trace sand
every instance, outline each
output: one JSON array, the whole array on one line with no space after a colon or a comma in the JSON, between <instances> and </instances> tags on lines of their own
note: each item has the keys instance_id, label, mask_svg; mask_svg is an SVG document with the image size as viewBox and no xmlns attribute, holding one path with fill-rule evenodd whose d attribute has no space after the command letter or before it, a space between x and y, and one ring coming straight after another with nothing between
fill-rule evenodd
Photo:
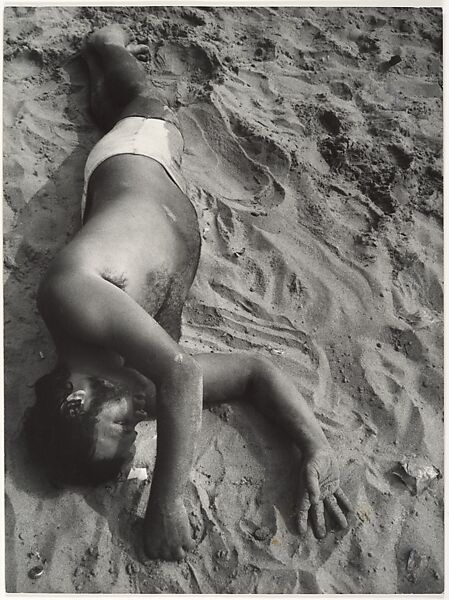
<instances>
[{"instance_id":1,"label":"sand","mask_svg":"<svg viewBox=\"0 0 449 600\"><path fill-rule=\"evenodd\" d=\"M4 27L4 155L5 329L6 583L8 592L63 593L435 593L443 590L443 483L440 477L416 490L397 476L399 462L414 456L437 474L443 469L442 286L442 98L441 12L437 9L237 8L154 8L6 8ZM250 409L229 405L206 411L186 501L198 547L181 563L144 562L139 532L150 483L133 479L91 489L57 490L44 480L25 452L21 430L24 412L33 402L33 382L53 366L54 354L46 329L35 308L36 287L50 260L78 228L84 161L100 134L89 115L87 70L77 52L84 36L95 27L114 22L129 25L137 40L151 47L148 75L168 94L182 124L186 148L183 169L202 228L202 260L184 316L182 344L193 352L249 350L268 357L290 374L313 409L339 457L343 487L356 508L348 529L318 542L310 532L303 540L295 533L294 516L300 457L281 431ZM155 423L140 426L136 466L151 466L155 449ZM42 577L30 580L29 569L42 564Z\"/></svg>"}]
</instances>

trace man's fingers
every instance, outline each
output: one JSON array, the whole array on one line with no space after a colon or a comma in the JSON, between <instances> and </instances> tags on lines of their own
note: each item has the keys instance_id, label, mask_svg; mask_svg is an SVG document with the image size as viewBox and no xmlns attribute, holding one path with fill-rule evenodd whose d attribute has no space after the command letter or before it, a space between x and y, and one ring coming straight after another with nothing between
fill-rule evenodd
<instances>
[{"instance_id":1,"label":"man's fingers","mask_svg":"<svg viewBox=\"0 0 449 600\"><path fill-rule=\"evenodd\" d=\"M195 542L191 539L183 543L182 548L187 552L191 551L194 547L195 546Z\"/></svg>"},{"instance_id":2,"label":"man's fingers","mask_svg":"<svg viewBox=\"0 0 449 600\"><path fill-rule=\"evenodd\" d=\"M306 474L305 481L311 504L314 504L318 502L320 497L320 487L319 480L317 472L314 468L306 468Z\"/></svg>"},{"instance_id":3,"label":"man's fingers","mask_svg":"<svg viewBox=\"0 0 449 600\"><path fill-rule=\"evenodd\" d=\"M311 504L309 497L308 491L304 491L304 492L301 499L299 503L298 510L307 512L310 508Z\"/></svg>"},{"instance_id":4,"label":"man's fingers","mask_svg":"<svg viewBox=\"0 0 449 600\"><path fill-rule=\"evenodd\" d=\"M298 509L297 521L299 534L301 535L305 535L307 531L308 521L308 515L310 507L310 502L309 497L307 491L305 491L303 496L299 504Z\"/></svg>"},{"instance_id":5,"label":"man's fingers","mask_svg":"<svg viewBox=\"0 0 449 600\"><path fill-rule=\"evenodd\" d=\"M158 549L157 549L153 547L148 547L145 543L144 546L144 551L147 557L151 560L156 560L158 557L158 553L159 555Z\"/></svg>"},{"instance_id":6,"label":"man's fingers","mask_svg":"<svg viewBox=\"0 0 449 600\"><path fill-rule=\"evenodd\" d=\"M335 492L334 494L341 508L345 510L347 512L352 512L353 510L351 503L341 488L338 488Z\"/></svg>"},{"instance_id":7,"label":"man's fingers","mask_svg":"<svg viewBox=\"0 0 449 600\"><path fill-rule=\"evenodd\" d=\"M168 548L162 548L159 553L158 559L159 558L165 561L169 561L174 560L170 551Z\"/></svg>"},{"instance_id":8,"label":"man's fingers","mask_svg":"<svg viewBox=\"0 0 449 600\"><path fill-rule=\"evenodd\" d=\"M312 519L314 526L314 531L317 538L324 538L326 534L326 529L324 511L324 505L322 501L319 502L314 504L313 503L311 509L312 515Z\"/></svg>"},{"instance_id":9,"label":"man's fingers","mask_svg":"<svg viewBox=\"0 0 449 600\"><path fill-rule=\"evenodd\" d=\"M184 559L186 553L184 548L180 547L175 548L171 548L163 547L165 548L149 549L145 549L145 553L147 557L151 560L178 561Z\"/></svg>"},{"instance_id":10,"label":"man's fingers","mask_svg":"<svg viewBox=\"0 0 449 600\"><path fill-rule=\"evenodd\" d=\"M181 560L185 558L185 552L183 548L182 547L178 547L175 552L174 555L176 560Z\"/></svg>"},{"instance_id":11,"label":"man's fingers","mask_svg":"<svg viewBox=\"0 0 449 600\"><path fill-rule=\"evenodd\" d=\"M308 510L300 510L299 509L297 518L298 528L299 534L302 536L306 534L307 533L308 521Z\"/></svg>"},{"instance_id":12,"label":"man's fingers","mask_svg":"<svg viewBox=\"0 0 449 600\"><path fill-rule=\"evenodd\" d=\"M331 495L324 499L324 504L326 508L335 520L338 526L338 528L343 529L347 528L348 524L346 518L338 504L336 498L332 495Z\"/></svg>"}]
</instances>

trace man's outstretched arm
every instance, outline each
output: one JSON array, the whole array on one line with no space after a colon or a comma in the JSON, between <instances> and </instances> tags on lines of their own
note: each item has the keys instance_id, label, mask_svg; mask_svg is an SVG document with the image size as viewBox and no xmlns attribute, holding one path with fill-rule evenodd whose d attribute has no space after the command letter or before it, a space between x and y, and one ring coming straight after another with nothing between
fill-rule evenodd
<instances>
[{"instance_id":1,"label":"man's outstretched arm","mask_svg":"<svg viewBox=\"0 0 449 600\"><path fill-rule=\"evenodd\" d=\"M299 533L304 534L307 529L307 523L310 516L316 537L326 536L325 510L329 513L340 528L345 528L347 524L345 513L351 510L350 504L340 487L338 462L333 451L312 411L287 375L263 357L252 354L235 353L237 354L202 354L195 357L203 372L204 404L211 403L245 401L251 404L258 410L280 425L302 452L303 456L302 472L297 475L301 487L297 513L297 522Z\"/></svg>"},{"instance_id":2,"label":"man's outstretched arm","mask_svg":"<svg viewBox=\"0 0 449 600\"><path fill-rule=\"evenodd\" d=\"M184 509L183 496L192 466L197 435L201 424L202 392L202 376L201 369L192 357L184 353L175 341L128 295L98 275L86 270L61 269L52 270L40 286L38 303L40 311L51 331L62 330L72 338L117 352L132 367L154 382L157 392L157 456L150 498L145 521L145 549L151 558L180 559L192 544L188 519Z\"/></svg>"}]
</instances>

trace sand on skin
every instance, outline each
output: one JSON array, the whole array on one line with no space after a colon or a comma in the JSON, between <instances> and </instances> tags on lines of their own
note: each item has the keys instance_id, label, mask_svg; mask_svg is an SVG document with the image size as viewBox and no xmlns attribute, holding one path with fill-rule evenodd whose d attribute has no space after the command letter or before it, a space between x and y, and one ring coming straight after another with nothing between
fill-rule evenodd
<instances>
[{"instance_id":1,"label":"sand on skin","mask_svg":"<svg viewBox=\"0 0 449 600\"><path fill-rule=\"evenodd\" d=\"M441 12L427 9L111 8L6 8L4 82L5 405L6 493L6 581L8 592L199 593L423 593L443 590L443 488L441 480L416 497L391 473L401 458L416 454L441 470L443 457L442 296L442 155ZM24 411L33 401L32 383L52 366L54 357L48 334L35 309L36 284L52 258L78 228L84 161L99 135L89 115L87 71L75 53L88 30L115 21L124 23L152 50L147 72L168 95L180 118L186 147L183 169L203 232L202 260L184 316L182 345L194 352L243 350L262 353L288 372L316 413L341 462L343 486L357 509L348 530L318 542L310 535L302 541L295 533L294 514L300 457L277 429L250 409L226 406L205 412L187 503L198 546L182 564L144 563L138 534L150 483L127 480L94 489L57 490L43 480L24 455L21 428ZM141 426L136 465L154 461L155 424ZM44 560L44 575L33 582L26 573ZM409 558L413 549L418 557L414 573ZM399 54L402 61L390 67L388 60Z\"/></svg>"}]
</instances>

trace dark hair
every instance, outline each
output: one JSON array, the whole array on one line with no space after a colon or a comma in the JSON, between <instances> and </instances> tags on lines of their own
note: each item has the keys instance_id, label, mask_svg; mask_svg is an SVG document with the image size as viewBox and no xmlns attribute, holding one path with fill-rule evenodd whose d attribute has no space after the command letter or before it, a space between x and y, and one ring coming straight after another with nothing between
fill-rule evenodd
<instances>
[{"instance_id":1,"label":"dark hair","mask_svg":"<svg viewBox=\"0 0 449 600\"><path fill-rule=\"evenodd\" d=\"M80 410L76 415L69 418L60 411L61 404L74 390L69 378L70 374L65 366L57 366L52 372L41 377L35 382L36 402L26 413L24 424L25 437L32 459L37 461L45 470L50 480L57 484L90 485L106 482L117 477L128 457L99 460L94 460L95 442L94 431L101 402L95 402L92 409L87 412ZM105 399L113 386L102 380L90 377L96 396Z\"/></svg>"}]
</instances>

